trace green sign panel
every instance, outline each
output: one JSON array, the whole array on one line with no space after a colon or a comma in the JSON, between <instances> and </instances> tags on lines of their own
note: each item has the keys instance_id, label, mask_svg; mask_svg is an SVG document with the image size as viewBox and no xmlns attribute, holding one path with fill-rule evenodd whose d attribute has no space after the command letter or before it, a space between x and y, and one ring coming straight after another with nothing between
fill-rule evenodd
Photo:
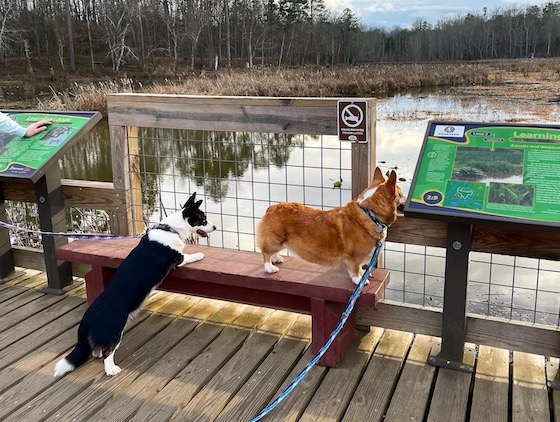
<instances>
[{"instance_id":1,"label":"green sign panel","mask_svg":"<svg viewBox=\"0 0 560 422\"><path fill-rule=\"evenodd\" d=\"M533 227L542 226L560 228L560 126L536 125L520 125L485 123L429 122L405 209L405 215L415 216L467 223L477 221L516 223Z\"/></svg>"},{"instance_id":2,"label":"green sign panel","mask_svg":"<svg viewBox=\"0 0 560 422\"><path fill-rule=\"evenodd\" d=\"M58 161L62 154L76 142L102 118L99 112L40 112L3 110L3 112L21 125L26 127L35 122L46 119L52 120L52 124L48 125L46 130L34 136L26 138L0 133L0 179L9 179L16 178L29 179L35 182L44 174L46 168Z\"/></svg>"}]
</instances>

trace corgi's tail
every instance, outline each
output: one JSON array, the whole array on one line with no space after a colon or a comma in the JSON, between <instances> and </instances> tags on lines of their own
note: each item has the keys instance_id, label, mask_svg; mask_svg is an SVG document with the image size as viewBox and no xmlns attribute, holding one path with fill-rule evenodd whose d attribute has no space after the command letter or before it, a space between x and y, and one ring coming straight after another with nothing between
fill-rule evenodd
<instances>
[{"instance_id":1,"label":"corgi's tail","mask_svg":"<svg viewBox=\"0 0 560 422\"><path fill-rule=\"evenodd\" d=\"M72 371L86 362L91 355L91 351L89 347L80 343L78 343L71 353L64 358L58 361L55 367L54 377L58 377L64 375L64 374Z\"/></svg>"}]
</instances>

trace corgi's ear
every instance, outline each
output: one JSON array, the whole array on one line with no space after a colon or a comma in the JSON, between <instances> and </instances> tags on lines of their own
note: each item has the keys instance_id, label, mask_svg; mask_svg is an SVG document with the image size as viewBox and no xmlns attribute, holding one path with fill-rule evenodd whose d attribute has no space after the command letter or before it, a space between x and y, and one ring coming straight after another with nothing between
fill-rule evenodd
<instances>
[{"instance_id":1,"label":"corgi's ear","mask_svg":"<svg viewBox=\"0 0 560 422\"><path fill-rule=\"evenodd\" d=\"M194 209L199 209L200 205L202 204L203 200L198 200L194 205Z\"/></svg>"},{"instance_id":2,"label":"corgi's ear","mask_svg":"<svg viewBox=\"0 0 560 422\"><path fill-rule=\"evenodd\" d=\"M376 167L374 174L373 182L381 183L385 182L385 178L380 168L378 167Z\"/></svg>"},{"instance_id":3,"label":"corgi's ear","mask_svg":"<svg viewBox=\"0 0 560 422\"><path fill-rule=\"evenodd\" d=\"M184 204L183 208L185 208L189 207L193 205L196 197L196 192L194 192L189 198L185 204Z\"/></svg>"},{"instance_id":4,"label":"corgi's ear","mask_svg":"<svg viewBox=\"0 0 560 422\"><path fill-rule=\"evenodd\" d=\"M389 191L394 192L396 191L396 187L397 175L395 171L393 169L387 181L386 186L391 190Z\"/></svg>"}]
</instances>

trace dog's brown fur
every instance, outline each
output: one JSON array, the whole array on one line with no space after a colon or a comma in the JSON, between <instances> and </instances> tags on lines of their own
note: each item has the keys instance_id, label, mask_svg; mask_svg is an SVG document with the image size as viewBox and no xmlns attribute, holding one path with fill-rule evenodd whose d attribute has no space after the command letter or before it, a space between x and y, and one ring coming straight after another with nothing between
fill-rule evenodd
<instances>
[{"instance_id":1,"label":"dog's brown fur","mask_svg":"<svg viewBox=\"0 0 560 422\"><path fill-rule=\"evenodd\" d=\"M360 207L369 209L382 222L389 226L397 219L397 206L404 204L404 197L396 182L397 176L394 170L386 181L380 169L376 168L373 180L369 187L355 199L343 206L326 211L319 210L297 203L281 203L269 206L259 225L257 232L257 245L262 251L266 272L273 273L279 270L274 264L282 262L283 258L277 253L284 248L288 248L304 260L321 265L336 266L344 263L353 282L358 284L363 274L362 266L369 262L377 242L385 240L386 232L376 232L376 225ZM370 193L376 188L372 196Z\"/></svg>"}]
</instances>

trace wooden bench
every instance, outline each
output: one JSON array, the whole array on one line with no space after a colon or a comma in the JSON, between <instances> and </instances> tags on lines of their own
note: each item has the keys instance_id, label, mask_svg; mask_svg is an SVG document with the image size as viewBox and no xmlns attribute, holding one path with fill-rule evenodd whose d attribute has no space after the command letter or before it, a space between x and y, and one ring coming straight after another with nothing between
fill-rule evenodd
<instances>
[{"instance_id":1,"label":"wooden bench","mask_svg":"<svg viewBox=\"0 0 560 422\"><path fill-rule=\"evenodd\" d=\"M239 251L206 246L186 245L184 253L203 252L206 257L202 260L171 271L158 288L162 290L226 300L311 314L312 318L312 352L317 353L337 325L355 287L345 269L331 269L307 263L295 257L287 257L277 274L268 274L264 272L261 253ZM110 240L80 240L58 247L56 254L59 260L91 265L91 270L85 276L88 303L92 302L107 286L119 265L137 243L138 238ZM334 367L338 366L355 335L355 309L337 337L320 361L324 365ZM363 307L375 307L389 281L389 271L375 268L370 276L370 284L365 286L355 305Z\"/></svg>"}]
</instances>

